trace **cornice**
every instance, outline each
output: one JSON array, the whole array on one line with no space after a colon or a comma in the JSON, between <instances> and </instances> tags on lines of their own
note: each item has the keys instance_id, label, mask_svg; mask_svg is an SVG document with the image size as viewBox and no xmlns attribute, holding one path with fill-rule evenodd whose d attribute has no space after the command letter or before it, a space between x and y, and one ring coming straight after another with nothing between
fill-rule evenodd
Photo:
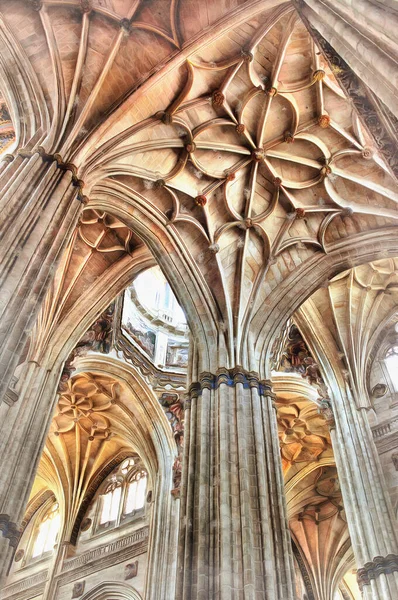
<instances>
[{"instance_id":1,"label":"cornice","mask_svg":"<svg viewBox=\"0 0 398 600\"><path fill-rule=\"evenodd\" d=\"M65 561L62 567L62 571L57 577L57 584L59 585L64 582L82 578L97 571L101 571L109 566L123 562L146 552L148 548L149 532L149 527L146 526L135 531L131 534L115 541L93 549L83 554Z\"/></svg>"},{"instance_id":2,"label":"cornice","mask_svg":"<svg viewBox=\"0 0 398 600\"><path fill-rule=\"evenodd\" d=\"M155 366L150 360L145 358L123 335L118 335L115 344L115 350L121 352L125 361L131 364L138 369L146 381L155 389L164 390L166 386L170 386L174 389L181 389L186 387L186 373L179 373L172 371L162 371Z\"/></svg>"}]
</instances>

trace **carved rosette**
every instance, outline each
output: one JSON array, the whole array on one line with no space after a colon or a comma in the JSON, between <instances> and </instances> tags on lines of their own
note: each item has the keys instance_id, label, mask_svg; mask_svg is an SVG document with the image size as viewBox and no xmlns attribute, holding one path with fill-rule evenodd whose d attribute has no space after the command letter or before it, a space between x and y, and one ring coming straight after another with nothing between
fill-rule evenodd
<instances>
[{"instance_id":1,"label":"carved rosette","mask_svg":"<svg viewBox=\"0 0 398 600\"><path fill-rule=\"evenodd\" d=\"M298 406L294 404L283 406L279 406L277 410L278 432L280 443L283 467L286 469L295 463L316 461L323 452L327 449L330 444L329 432L323 418L317 414L316 407L311 405L301 410Z\"/></svg>"},{"instance_id":2,"label":"carved rosette","mask_svg":"<svg viewBox=\"0 0 398 600\"><path fill-rule=\"evenodd\" d=\"M76 381L68 380L66 387L59 400L57 409L57 413L54 419L55 435L73 430L78 427L89 436L89 439L100 438L106 438L110 435L109 420L101 413L111 407L112 401L110 397L106 395L102 395L94 381L88 381L83 384L80 380Z\"/></svg>"}]
</instances>

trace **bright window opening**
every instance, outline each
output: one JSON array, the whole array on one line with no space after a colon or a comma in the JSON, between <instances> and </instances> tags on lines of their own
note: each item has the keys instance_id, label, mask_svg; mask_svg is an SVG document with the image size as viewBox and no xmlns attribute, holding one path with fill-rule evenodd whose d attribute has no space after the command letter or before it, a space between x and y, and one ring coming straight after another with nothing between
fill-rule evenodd
<instances>
[{"instance_id":1,"label":"bright window opening","mask_svg":"<svg viewBox=\"0 0 398 600\"><path fill-rule=\"evenodd\" d=\"M134 286L140 303L145 307L150 310L161 318L176 324L177 323L186 324L185 316L160 268L154 267L143 271L134 281Z\"/></svg>"},{"instance_id":2,"label":"bright window opening","mask_svg":"<svg viewBox=\"0 0 398 600\"><path fill-rule=\"evenodd\" d=\"M385 362L391 379L395 389L398 391L398 346L390 348L386 355Z\"/></svg>"},{"instance_id":3,"label":"bright window opening","mask_svg":"<svg viewBox=\"0 0 398 600\"><path fill-rule=\"evenodd\" d=\"M118 516L119 509L121 496L121 487L119 484L116 488L113 484L103 496L102 511L101 510L100 524L116 521Z\"/></svg>"},{"instance_id":4,"label":"bright window opening","mask_svg":"<svg viewBox=\"0 0 398 600\"><path fill-rule=\"evenodd\" d=\"M46 515L39 526L37 536L33 546L32 557L35 558L47 552L52 551L56 542L60 526L60 517L58 504L54 504L50 511Z\"/></svg>"},{"instance_id":5,"label":"bright window opening","mask_svg":"<svg viewBox=\"0 0 398 600\"><path fill-rule=\"evenodd\" d=\"M125 507L125 514L129 514L140 509L144 507L146 494L147 478L145 474L139 473L135 477L128 485L128 489Z\"/></svg>"}]
</instances>

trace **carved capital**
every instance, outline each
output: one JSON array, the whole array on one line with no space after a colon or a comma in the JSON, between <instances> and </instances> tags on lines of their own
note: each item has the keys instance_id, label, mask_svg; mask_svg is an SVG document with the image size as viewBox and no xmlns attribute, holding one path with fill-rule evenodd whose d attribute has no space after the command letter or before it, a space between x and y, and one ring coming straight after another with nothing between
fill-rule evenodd
<instances>
[{"instance_id":1,"label":"carved capital","mask_svg":"<svg viewBox=\"0 0 398 600\"><path fill-rule=\"evenodd\" d=\"M378 578L381 574L388 575L398 571L398 555L390 554L385 557L377 556L371 561L367 563L357 571L357 582L362 592L363 585L370 585L371 580Z\"/></svg>"},{"instance_id":2,"label":"carved capital","mask_svg":"<svg viewBox=\"0 0 398 600\"><path fill-rule=\"evenodd\" d=\"M16 548L18 544L20 537L20 532L16 524L10 520L10 516L6 514L0 514L0 530L2 533L3 537L8 539L11 547Z\"/></svg>"},{"instance_id":3,"label":"carved capital","mask_svg":"<svg viewBox=\"0 0 398 600\"><path fill-rule=\"evenodd\" d=\"M319 414L324 418L330 430L335 429L336 425L332 405L330 401L326 399L322 399L318 410Z\"/></svg>"},{"instance_id":4,"label":"carved capital","mask_svg":"<svg viewBox=\"0 0 398 600\"><path fill-rule=\"evenodd\" d=\"M188 395L189 400L185 400L185 408L190 407L191 400L201 395L204 389L218 389L223 384L233 388L238 384L242 384L245 389L256 388L261 396L266 396L275 397L272 389L271 382L267 380L260 380L259 374L254 371L248 371L239 365L231 369L223 367L219 368L215 374L208 372L201 373L199 381L191 384Z\"/></svg>"}]
</instances>

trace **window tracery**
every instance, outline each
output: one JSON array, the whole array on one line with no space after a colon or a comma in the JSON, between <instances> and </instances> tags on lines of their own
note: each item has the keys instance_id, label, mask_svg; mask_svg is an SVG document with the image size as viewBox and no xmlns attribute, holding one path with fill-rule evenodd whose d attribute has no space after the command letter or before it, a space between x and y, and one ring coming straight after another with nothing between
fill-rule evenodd
<instances>
[{"instance_id":1,"label":"window tracery","mask_svg":"<svg viewBox=\"0 0 398 600\"><path fill-rule=\"evenodd\" d=\"M99 504L99 510L96 531L100 531L104 529L118 527L122 521L144 515L147 490L148 476L146 471L143 467L139 457L130 457L124 461L118 468L105 482L100 493Z\"/></svg>"},{"instance_id":2,"label":"window tracery","mask_svg":"<svg viewBox=\"0 0 398 600\"><path fill-rule=\"evenodd\" d=\"M394 391L398 391L398 345L394 345L389 348L386 353L385 358L385 364L392 383L394 388Z\"/></svg>"},{"instance_id":3,"label":"window tracery","mask_svg":"<svg viewBox=\"0 0 398 600\"><path fill-rule=\"evenodd\" d=\"M38 558L53 550L57 540L61 524L61 520L58 503L54 503L45 514L36 530L31 555L32 558Z\"/></svg>"}]
</instances>

